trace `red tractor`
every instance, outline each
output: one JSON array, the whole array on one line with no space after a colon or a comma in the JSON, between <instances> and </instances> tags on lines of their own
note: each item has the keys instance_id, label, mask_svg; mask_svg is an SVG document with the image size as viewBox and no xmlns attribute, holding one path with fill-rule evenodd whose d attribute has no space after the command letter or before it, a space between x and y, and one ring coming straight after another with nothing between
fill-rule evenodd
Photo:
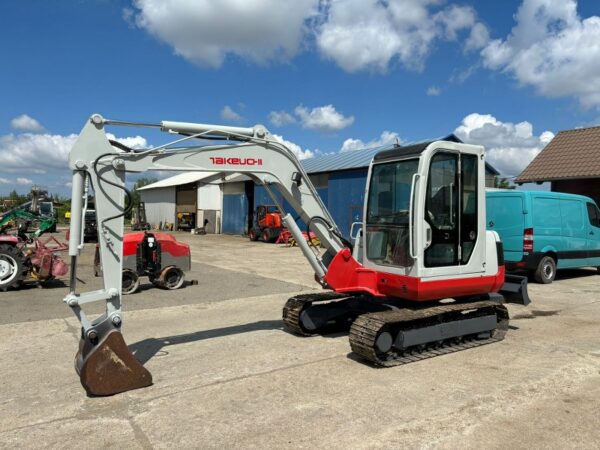
<instances>
[{"instance_id":1,"label":"red tractor","mask_svg":"<svg viewBox=\"0 0 600 450\"><path fill-rule=\"evenodd\" d=\"M258 205L254 212L253 225L249 232L249 239L256 242L259 238L268 243L272 243L276 241L279 235L283 229L280 209L275 205Z\"/></svg>"},{"instance_id":2,"label":"red tractor","mask_svg":"<svg viewBox=\"0 0 600 450\"><path fill-rule=\"evenodd\" d=\"M123 235L123 270L122 293L126 295L134 293L139 289L140 281L139 276L148 276L150 282L160 288L171 290L180 288L184 282L184 271L189 271L191 266L191 255L189 245L177 241L174 236L166 233L144 232L134 232ZM99 247L97 243L94 264L94 271L96 276L100 276L102 272Z\"/></svg>"}]
</instances>

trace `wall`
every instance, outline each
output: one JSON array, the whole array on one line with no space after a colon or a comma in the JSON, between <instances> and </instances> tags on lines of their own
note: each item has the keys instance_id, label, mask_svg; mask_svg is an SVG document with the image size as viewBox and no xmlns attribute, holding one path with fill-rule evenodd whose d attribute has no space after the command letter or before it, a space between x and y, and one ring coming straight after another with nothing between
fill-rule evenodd
<instances>
[{"instance_id":1,"label":"wall","mask_svg":"<svg viewBox=\"0 0 600 450\"><path fill-rule=\"evenodd\" d=\"M222 200L221 185L216 183L214 184L209 184L199 183L197 193L197 201L198 209L207 210L221 210Z\"/></svg>"},{"instance_id":2,"label":"wall","mask_svg":"<svg viewBox=\"0 0 600 450\"><path fill-rule=\"evenodd\" d=\"M600 205L600 178L595 178L591 179L578 179L554 181L551 184L551 191L560 192L584 195L594 199L596 203Z\"/></svg>"},{"instance_id":3,"label":"wall","mask_svg":"<svg viewBox=\"0 0 600 450\"><path fill-rule=\"evenodd\" d=\"M166 187L139 191L140 193L141 201L145 202L146 215L148 221L153 228L157 226L162 222L175 223L175 217L176 193L176 187Z\"/></svg>"},{"instance_id":4,"label":"wall","mask_svg":"<svg viewBox=\"0 0 600 450\"><path fill-rule=\"evenodd\" d=\"M221 234L221 215L223 200L221 184L214 183L198 183L197 196L197 227L203 227L205 219L209 221L208 222L205 227L206 234Z\"/></svg>"}]
</instances>

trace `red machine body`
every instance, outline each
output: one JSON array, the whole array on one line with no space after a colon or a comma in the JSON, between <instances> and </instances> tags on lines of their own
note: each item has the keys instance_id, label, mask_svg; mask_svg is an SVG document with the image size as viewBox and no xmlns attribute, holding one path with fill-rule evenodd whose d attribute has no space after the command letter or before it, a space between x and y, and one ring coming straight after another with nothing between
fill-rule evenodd
<instances>
[{"instance_id":1,"label":"red machine body","mask_svg":"<svg viewBox=\"0 0 600 450\"><path fill-rule=\"evenodd\" d=\"M189 245L178 241L173 235L166 233L144 232L138 232L128 233L123 236L123 275L122 290L124 294L132 294L138 290L140 282L139 277L146 275L155 286L171 290L179 288L184 284L184 272L189 271L191 267L191 254ZM101 266L99 248L99 243L96 247L95 264L95 273L98 277L101 272Z\"/></svg>"},{"instance_id":2,"label":"red machine body","mask_svg":"<svg viewBox=\"0 0 600 450\"><path fill-rule=\"evenodd\" d=\"M366 268L354 259L349 249L343 249L334 258L325 277L328 286L337 292L345 293L358 292L365 292L376 297L393 297L402 298L413 301L433 301L448 297L460 297L476 295L482 292L498 292L505 282L505 265L499 265L497 273L493 275L431 281L424 281L420 278L381 272L372 269Z\"/></svg>"}]
</instances>

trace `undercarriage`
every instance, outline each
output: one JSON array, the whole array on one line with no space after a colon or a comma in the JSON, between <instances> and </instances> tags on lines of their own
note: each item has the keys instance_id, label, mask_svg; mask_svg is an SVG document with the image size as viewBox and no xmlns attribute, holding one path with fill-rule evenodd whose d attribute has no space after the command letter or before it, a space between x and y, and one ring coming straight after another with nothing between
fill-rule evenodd
<instances>
[{"instance_id":1,"label":"undercarriage","mask_svg":"<svg viewBox=\"0 0 600 450\"><path fill-rule=\"evenodd\" d=\"M502 340L508 328L508 313L501 295L464 299L447 299L437 302L418 303L386 298L382 299L361 295L353 296L331 292L295 296L289 299L283 309L283 321L286 329L294 334L305 336L342 331L349 332L349 339L352 352L361 359L376 365L386 367L400 365L475 347Z\"/></svg>"}]
</instances>

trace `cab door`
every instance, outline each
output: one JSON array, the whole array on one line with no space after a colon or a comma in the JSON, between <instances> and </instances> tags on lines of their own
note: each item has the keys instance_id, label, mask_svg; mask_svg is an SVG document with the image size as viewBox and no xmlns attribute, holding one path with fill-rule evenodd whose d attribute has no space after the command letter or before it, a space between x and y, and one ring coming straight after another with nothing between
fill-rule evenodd
<instances>
[{"instance_id":1,"label":"cab door","mask_svg":"<svg viewBox=\"0 0 600 450\"><path fill-rule=\"evenodd\" d=\"M470 154L460 154L442 151L435 154L431 160L427 186L424 218L426 225L425 231L427 247L424 252L424 264L426 268L461 266L461 273L466 273L471 270L466 268L475 249L479 234L478 177L478 156ZM450 269L444 273L459 273L455 270Z\"/></svg>"},{"instance_id":2,"label":"cab door","mask_svg":"<svg viewBox=\"0 0 600 450\"><path fill-rule=\"evenodd\" d=\"M459 219L459 173L458 169L459 159L458 153L442 152L435 153L431 160L427 185L425 209L425 220L427 224L426 239L429 244L424 253L424 259L425 267L433 268L438 267L457 266L459 262L459 232L460 228Z\"/></svg>"},{"instance_id":3,"label":"cab door","mask_svg":"<svg viewBox=\"0 0 600 450\"><path fill-rule=\"evenodd\" d=\"M597 206L594 203L588 202L586 203L588 218L588 254L587 265L595 267L600 267L600 212Z\"/></svg>"}]
</instances>

